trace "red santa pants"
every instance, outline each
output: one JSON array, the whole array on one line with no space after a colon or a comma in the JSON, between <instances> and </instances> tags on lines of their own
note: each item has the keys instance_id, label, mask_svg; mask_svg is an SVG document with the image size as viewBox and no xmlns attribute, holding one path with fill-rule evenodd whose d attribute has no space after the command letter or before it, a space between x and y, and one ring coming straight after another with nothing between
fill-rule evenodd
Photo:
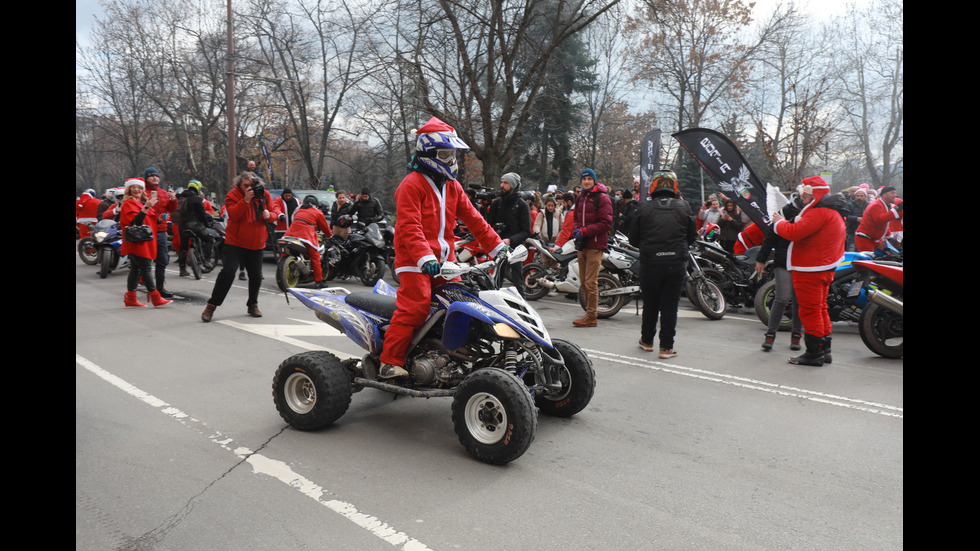
<instances>
[{"instance_id":1,"label":"red santa pants","mask_svg":"<svg viewBox=\"0 0 980 551\"><path fill-rule=\"evenodd\" d=\"M877 244L873 241L861 235L855 235L855 247L858 252L863 252L872 253L876 248Z\"/></svg>"},{"instance_id":2,"label":"red santa pants","mask_svg":"<svg viewBox=\"0 0 980 551\"><path fill-rule=\"evenodd\" d=\"M399 272L400 285L397 292L396 301L397 309L385 334L382 353L380 358L380 362L404 367L408 349L416 329L421 326L429 314L433 281L431 277L426 274L414 272Z\"/></svg>"},{"instance_id":3,"label":"red santa pants","mask_svg":"<svg viewBox=\"0 0 980 551\"><path fill-rule=\"evenodd\" d=\"M308 243L304 243L311 265L314 276L314 282L320 282L323 278L321 260L321 256L317 248L310 245Z\"/></svg>"},{"instance_id":4,"label":"red santa pants","mask_svg":"<svg viewBox=\"0 0 980 551\"><path fill-rule=\"evenodd\" d=\"M835 271L831 270L812 272L805 272L796 270L792 272L794 290L796 294L800 318L806 333L818 337L823 337L831 334L831 322L828 311L827 302L829 287L833 280Z\"/></svg>"}]
</instances>

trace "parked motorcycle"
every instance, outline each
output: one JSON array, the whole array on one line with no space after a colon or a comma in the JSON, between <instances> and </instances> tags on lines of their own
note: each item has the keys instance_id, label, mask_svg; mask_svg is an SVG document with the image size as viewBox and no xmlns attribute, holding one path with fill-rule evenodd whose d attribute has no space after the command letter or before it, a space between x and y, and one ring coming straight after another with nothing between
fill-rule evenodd
<instances>
[{"instance_id":1,"label":"parked motorcycle","mask_svg":"<svg viewBox=\"0 0 980 551\"><path fill-rule=\"evenodd\" d=\"M128 267L128 255L121 255L122 236L120 225L112 219L102 219L93 228L92 235L97 251L97 261L99 265L99 277L105 279L114 270Z\"/></svg>"},{"instance_id":2,"label":"parked motorcycle","mask_svg":"<svg viewBox=\"0 0 980 551\"><path fill-rule=\"evenodd\" d=\"M212 267L216 267L221 260L226 230L226 222L222 217L211 215L210 214L212 225L205 229L212 238L213 245L211 255L209 259Z\"/></svg>"},{"instance_id":3,"label":"parked motorcycle","mask_svg":"<svg viewBox=\"0 0 980 551\"><path fill-rule=\"evenodd\" d=\"M860 275L852 264L856 261L873 260L872 256L864 253L854 252L845 252L844 258L835 271L834 279L830 286L827 299L828 313L832 322L847 321L856 322L860 320L862 309L868 302L867 292L861 292L853 296L849 296L853 282L860 280ZM754 301L754 307L757 315L762 323L767 327L771 314L771 309L775 296L775 280L769 280L760 287L756 294ZM782 318L778 327L778 331L791 331L792 315L789 305L786 309L782 314Z\"/></svg>"},{"instance_id":4,"label":"parked motorcycle","mask_svg":"<svg viewBox=\"0 0 980 551\"><path fill-rule=\"evenodd\" d=\"M348 409L353 393L368 387L410 397L452 397L452 419L459 441L472 457L491 464L505 464L522 456L533 441L537 424L536 407L545 414L568 418L586 408L594 395L595 375L591 360L575 343L551 338L538 313L511 287L501 290L505 262L522 262L527 250L521 245L509 254L505 252L493 260L475 265L444 263L440 276L453 281L433 288L431 313L410 344L405 367L410 376L381 381L377 377L385 329L395 310L395 290L380 280L371 292L350 292L344 288L316 289L292 289L288 292L314 311L318 318L332 326L368 352L362 358L343 361L328 351L303 352L286 359L278 367L272 382L275 407L286 422L299 430L316 430L337 421Z\"/></svg>"},{"instance_id":5,"label":"parked motorcycle","mask_svg":"<svg viewBox=\"0 0 980 551\"><path fill-rule=\"evenodd\" d=\"M739 304L747 306L754 305L756 293L767 282L773 279L773 271L771 262L767 263L766 267L760 275L755 273L755 259L758 253L759 247L751 247L742 255L736 255L727 251L719 244L713 241L699 240L695 242L696 251L694 255L706 278L712 280L721 290L728 305Z\"/></svg>"},{"instance_id":6,"label":"parked motorcycle","mask_svg":"<svg viewBox=\"0 0 980 551\"><path fill-rule=\"evenodd\" d=\"M694 249L689 247L687 269L688 273L685 288L686 296L693 306L710 320L718 320L724 317L727 306L726 298L720 286L712 279L707 277L694 253Z\"/></svg>"},{"instance_id":7,"label":"parked motorcycle","mask_svg":"<svg viewBox=\"0 0 980 551\"><path fill-rule=\"evenodd\" d=\"M77 251L81 260L87 265L96 265L98 262L98 248L92 233L98 221L93 218L81 218L76 220L76 228L83 224L87 231L87 235L80 238L77 247Z\"/></svg>"},{"instance_id":8,"label":"parked motorcycle","mask_svg":"<svg viewBox=\"0 0 980 551\"><path fill-rule=\"evenodd\" d=\"M385 242L377 223L364 224L355 222L346 241L336 238L332 238L324 243L325 249L321 256L325 259L323 274L324 280L332 280L339 276L349 276L356 277L366 286L372 286L384 276L386 270L385 251Z\"/></svg>"},{"instance_id":9,"label":"parked motorcycle","mask_svg":"<svg viewBox=\"0 0 980 551\"><path fill-rule=\"evenodd\" d=\"M536 237L525 240L525 245L536 250L538 254L537 260L533 262L522 266L524 289L524 295L527 300L537 300L546 296L553 290L567 294L577 294L580 288L577 252L570 246L570 252L563 250L553 253L548 248L546 244Z\"/></svg>"},{"instance_id":10,"label":"parked motorcycle","mask_svg":"<svg viewBox=\"0 0 980 551\"><path fill-rule=\"evenodd\" d=\"M883 357L895 359L904 357L903 320L903 267L899 262L853 261L854 269L861 275L861 279L853 283L850 295L866 294L869 303L862 309L859 321L859 332L863 342L873 352Z\"/></svg>"},{"instance_id":11,"label":"parked motorcycle","mask_svg":"<svg viewBox=\"0 0 980 551\"><path fill-rule=\"evenodd\" d=\"M284 292L297 286L314 282L313 270L310 258L306 248L306 244L297 237L284 235L277 240L280 253L280 258L277 264L275 279L278 286ZM326 273L328 258L325 253L326 249L323 239L319 238L318 249L321 256L321 269Z\"/></svg>"}]
</instances>

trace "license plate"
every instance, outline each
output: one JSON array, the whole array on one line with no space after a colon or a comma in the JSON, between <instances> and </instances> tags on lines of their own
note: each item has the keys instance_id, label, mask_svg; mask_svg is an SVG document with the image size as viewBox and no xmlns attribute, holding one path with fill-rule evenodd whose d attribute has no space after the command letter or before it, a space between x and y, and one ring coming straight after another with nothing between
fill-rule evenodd
<instances>
[{"instance_id":1,"label":"license plate","mask_svg":"<svg viewBox=\"0 0 980 551\"><path fill-rule=\"evenodd\" d=\"M859 295L863 286L863 282L859 281L853 281L850 285L849 292L848 290L847 296L851 298L855 297Z\"/></svg>"}]
</instances>

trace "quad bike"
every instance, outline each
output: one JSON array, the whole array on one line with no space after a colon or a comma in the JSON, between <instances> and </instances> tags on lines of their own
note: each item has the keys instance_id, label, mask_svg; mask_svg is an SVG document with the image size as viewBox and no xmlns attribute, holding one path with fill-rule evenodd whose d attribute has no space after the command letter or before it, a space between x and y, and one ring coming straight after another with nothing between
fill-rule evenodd
<instances>
[{"instance_id":1,"label":"quad bike","mask_svg":"<svg viewBox=\"0 0 980 551\"><path fill-rule=\"evenodd\" d=\"M533 441L537 425L537 409L550 416L569 417L583 410L594 396L595 376L591 361L576 344L551 338L540 317L512 286L501 290L504 262L520 263L526 256L526 249L521 245L511 254L503 252L494 259L472 266L446 262L439 275L448 282L433 288L430 314L411 342L405 366L410 375L381 381L377 376L385 330L395 311L395 290L382 280L377 282L372 292L352 292L336 287L318 290L290 288L288 292L314 311L317 317L338 330L368 352L361 359L342 360L327 351L302 352L281 362L273 379L273 397L278 412L292 427L311 431L333 423L347 411L354 392L367 388L413 397L452 397L452 420L459 441L471 456L489 464L505 464L520 457Z\"/></svg>"}]
</instances>

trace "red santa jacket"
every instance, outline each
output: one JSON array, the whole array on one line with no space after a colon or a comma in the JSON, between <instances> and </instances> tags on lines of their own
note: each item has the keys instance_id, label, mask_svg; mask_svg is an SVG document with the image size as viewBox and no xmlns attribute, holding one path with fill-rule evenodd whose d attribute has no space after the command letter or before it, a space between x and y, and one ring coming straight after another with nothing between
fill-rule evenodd
<instances>
[{"instance_id":1,"label":"red santa jacket","mask_svg":"<svg viewBox=\"0 0 980 551\"><path fill-rule=\"evenodd\" d=\"M881 241L887 234L890 222L902 218L894 208L890 207L880 198L871 202L865 209L862 215L862 220L856 231L856 235L861 235L877 243Z\"/></svg>"},{"instance_id":2,"label":"red santa jacket","mask_svg":"<svg viewBox=\"0 0 980 551\"><path fill-rule=\"evenodd\" d=\"M746 250L754 246L761 245L765 239L766 235L765 231L756 224L751 224L739 233L738 237L733 250L736 255L740 255L744 254Z\"/></svg>"},{"instance_id":3,"label":"red santa jacket","mask_svg":"<svg viewBox=\"0 0 980 551\"><path fill-rule=\"evenodd\" d=\"M318 208L311 206L303 206L296 210L292 222L283 235L296 237L305 243L315 248L318 246L317 230L321 231L327 239L332 236L332 232L323 212Z\"/></svg>"},{"instance_id":4,"label":"red santa jacket","mask_svg":"<svg viewBox=\"0 0 980 551\"><path fill-rule=\"evenodd\" d=\"M156 221L155 226L157 232L166 232L169 215L177 210L179 202L175 199L171 200L167 190L158 185L154 186L146 182L146 195L151 195L154 190L157 192L157 202L154 207L156 213Z\"/></svg>"},{"instance_id":5,"label":"red santa jacket","mask_svg":"<svg viewBox=\"0 0 980 551\"><path fill-rule=\"evenodd\" d=\"M456 219L462 220L484 250L495 256L503 244L500 238L475 208L457 180L447 180L441 191L429 177L414 170L404 178L395 191L396 213L395 233L396 273L409 272L421 272L422 264L431 260L442 262L455 260L455 235Z\"/></svg>"},{"instance_id":6,"label":"red santa jacket","mask_svg":"<svg viewBox=\"0 0 980 551\"><path fill-rule=\"evenodd\" d=\"M812 185L814 198L792 221L783 219L776 222L772 227L775 233L791 242L787 252L787 268L791 270L815 272L835 269L844 255L846 232L844 219L838 211L832 208L821 207L819 203L829 192L829 188L818 176L802 180L806 184Z\"/></svg>"},{"instance_id":7,"label":"red santa jacket","mask_svg":"<svg viewBox=\"0 0 980 551\"><path fill-rule=\"evenodd\" d=\"M120 224L123 236L123 241L120 251L122 255L133 255L143 258L154 259L157 255L156 232L154 232L154 239L149 241L133 243L125 241L125 228L130 225L134 224L135 219L143 208L144 204L139 200L131 198L123 201L120 211ZM142 223L153 228L157 227L158 223L158 212L155 205L145 216Z\"/></svg>"},{"instance_id":8,"label":"red santa jacket","mask_svg":"<svg viewBox=\"0 0 980 551\"><path fill-rule=\"evenodd\" d=\"M264 249L268 236L267 221L256 215L253 203L245 203L244 194L240 186L236 186L227 193L225 200L225 205L228 215L228 219L226 227L225 243L231 245L250 250ZM265 205L271 216L269 221L274 222L280 213L276 208L269 192L265 190Z\"/></svg>"}]
</instances>

